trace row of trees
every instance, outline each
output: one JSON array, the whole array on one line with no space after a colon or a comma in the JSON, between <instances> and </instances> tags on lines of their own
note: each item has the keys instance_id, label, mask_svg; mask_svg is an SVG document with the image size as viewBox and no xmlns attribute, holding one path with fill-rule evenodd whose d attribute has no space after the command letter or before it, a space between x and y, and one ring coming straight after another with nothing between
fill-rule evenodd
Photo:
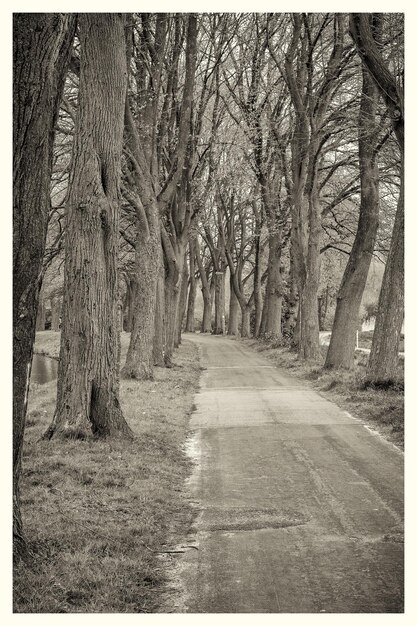
<instances>
[{"instance_id":1,"label":"row of trees","mask_svg":"<svg viewBox=\"0 0 417 626\"><path fill-rule=\"evenodd\" d=\"M288 340L304 360L319 357L319 296L321 256L342 255L348 259L338 294L335 319L326 367L352 367L360 304L373 254L387 256L368 377L376 383L393 377L403 316L403 176L402 17L394 14L130 14L16 14L14 20L14 529L17 554L24 548L18 492L21 450L39 293L45 271L64 262L62 321L57 403L53 421L45 436L85 437L89 435L133 437L120 408L119 391L121 313L124 308L131 336L123 377L152 378L155 365L171 367L174 348L179 344L183 327L193 332L197 285L200 281L204 305L201 332L226 333L226 274L231 278L227 333Z\"/></svg>"}]
</instances>

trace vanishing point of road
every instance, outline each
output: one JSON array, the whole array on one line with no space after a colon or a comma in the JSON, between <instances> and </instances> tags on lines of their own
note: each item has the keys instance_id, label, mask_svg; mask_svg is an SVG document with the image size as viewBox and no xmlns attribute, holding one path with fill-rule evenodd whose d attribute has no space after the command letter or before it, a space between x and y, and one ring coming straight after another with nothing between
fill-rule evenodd
<instances>
[{"instance_id":1,"label":"vanishing point of road","mask_svg":"<svg viewBox=\"0 0 417 626\"><path fill-rule=\"evenodd\" d=\"M189 447L197 465L189 482L190 499L195 502L199 512L195 525L194 547L181 556L179 567L182 595L176 611L194 613L397 613L403 611L403 453L326 399L239 342L222 337L188 335L199 347L204 370L190 425L193 434Z\"/></svg>"}]
</instances>

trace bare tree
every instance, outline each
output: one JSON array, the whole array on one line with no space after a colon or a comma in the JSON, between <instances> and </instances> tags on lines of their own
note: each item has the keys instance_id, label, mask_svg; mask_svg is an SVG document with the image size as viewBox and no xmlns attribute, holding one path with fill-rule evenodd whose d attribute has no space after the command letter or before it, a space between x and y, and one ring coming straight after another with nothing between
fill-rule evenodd
<instances>
[{"instance_id":1,"label":"bare tree","mask_svg":"<svg viewBox=\"0 0 417 626\"><path fill-rule=\"evenodd\" d=\"M307 359L315 359L320 355L317 299L320 273L321 208L318 175L319 158L326 139L325 121L331 99L338 87L337 77L343 63L343 16L339 14L333 17L293 14L293 28L283 70L294 108L295 123L292 141L292 200L293 204L292 217L294 252L300 297L299 316L299 325L300 335L298 352L301 357ZM323 69L318 76L313 77L316 54L325 56L325 60L320 63ZM333 26L333 35L329 51L329 43L321 35Z\"/></svg>"},{"instance_id":2,"label":"bare tree","mask_svg":"<svg viewBox=\"0 0 417 626\"><path fill-rule=\"evenodd\" d=\"M365 65L362 66L362 92L359 122L359 138L358 142L361 192L360 211L356 235L338 294L335 316L330 343L326 358L326 367L337 367L352 368L354 363L355 335L358 328L360 306L374 249L379 221L379 194L378 189L379 177L377 157L378 127L376 117L379 95L377 88ZM372 27L374 31L380 31L380 25L374 20Z\"/></svg>"},{"instance_id":3,"label":"bare tree","mask_svg":"<svg viewBox=\"0 0 417 626\"><path fill-rule=\"evenodd\" d=\"M186 49L184 86L177 128L176 119L173 98L177 98L177 75L182 46L182 23L180 15L175 17L174 39L170 66L164 97L164 103L161 111L159 98L162 87L163 63L167 30L167 16L159 13L156 19L155 32L152 40L149 30L149 16L142 14L141 54L138 59L137 81L142 81L138 87L140 105L135 118L128 102L126 106L127 160L129 188L125 187L125 196L137 212L136 268L139 287L136 292L134 318L129 348L123 372L125 376L136 378L153 378L155 321L161 333L161 316L156 318L157 294L162 298L162 289L157 288L162 258L161 245L160 217L165 214L173 200L182 177L189 137L192 101L196 61L197 17L191 13L186 19ZM176 133L177 142L171 141L172 150L167 159L167 148L162 140ZM161 172L166 172L166 176L161 181ZM148 88L144 81L148 74Z\"/></svg>"},{"instance_id":4,"label":"bare tree","mask_svg":"<svg viewBox=\"0 0 417 626\"><path fill-rule=\"evenodd\" d=\"M25 550L19 500L19 483L21 458L39 293L42 281L43 261L50 204L50 186L55 126L76 24L75 16L50 13L21 14L15 13L13 23L13 186L13 402L13 520L14 554L19 557Z\"/></svg>"},{"instance_id":5,"label":"bare tree","mask_svg":"<svg viewBox=\"0 0 417 626\"><path fill-rule=\"evenodd\" d=\"M386 104L400 151L401 158L400 189L397 210L394 223L392 238L379 299L378 310L367 374L368 381L373 384L385 384L394 379L398 361L398 353L401 329L404 317L404 110L402 78L396 79L384 60L371 27L371 23L366 14L353 13L350 17L350 31L362 59Z\"/></svg>"},{"instance_id":6,"label":"bare tree","mask_svg":"<svg viewBox=\"0 0 417 626\"><path fill-rule=\"evenodd\" d=\"M119 244L120 180L124 111L127 82L125 35L125 18L120 14L79 14L79 32L81 51L79 105L72 158L72 168L67 203L67 221L64 295L58 385L57 405L52 423L45 435L49 439L55 434L67 437L86 437L91 431L97 436L116 436L131 437L132 433L123 416L119 400L120 324L117 263Z\"/></svg>"}]
</instances>

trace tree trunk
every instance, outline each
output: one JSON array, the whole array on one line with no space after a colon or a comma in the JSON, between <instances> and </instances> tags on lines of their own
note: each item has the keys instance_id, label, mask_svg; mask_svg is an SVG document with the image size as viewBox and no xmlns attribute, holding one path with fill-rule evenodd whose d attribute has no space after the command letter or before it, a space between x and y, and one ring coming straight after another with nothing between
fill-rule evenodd
<instances>
[{"instance_id":1,"label":"tree trunk","mask_svg":"<svg viewBox=\"0 0 417 626\"><path fill-rule=\"evenodd\" d=\"M181 343L181 338L183 322L185 314L187 302L188 282L189 277L188 272L188 267L187 258L185 254L184 259L180 293L178 306L177 329L175 347L178 347Z\"/></svg>"},{"instance_id":2,"label":"tree trunk","mask_svg":"<svg viewBox=\"0 0 417 626\"><path fill-rule=\"evenodd\" d=\"M320 242L321 220L321 211L316 184L315 175L312 184L312 189L309 194L309 224L308 249L306 263L306 277L301 293L299 313L300 317L300 337L298 351L300 357L307 360L317 360L320 356L319 333L318 310L317 300L320 276Z\"/></svg>"},{"instance_id":3,"label":"tree trunk","mask_svg":"<svg viewBox=\"0 0 417 626\"><path fill-rule=\"evenodd\" d=\"M362 60L366 66L388 108L393 129L399 145L401 156L400 191L390 248L385 269L378 305L378 311L367 372L367 383L385 385L393 381L396 374L401 327L404 315L404 111L403 92L396 78L390 71L381 54L378 38L373 27L381 18L378 14L373 15L352 13L350 17L350 31Z\"/></svg>"},{"instance_id":4,"label":"tree trunk","mask_svg":"<svg viewBox=\"0 0 417 626\"><path fill-rule=\"evenodd\" d=\"M44 437L51 438L55 433L67 437L84 438L92 431L95 436L120 436L131 437L132 433L123 416L119 400L120 330L117 266L119 238L120 185L120 166L122 150L124 110L127 82L125 39L125 20L120 14L79 14L79 27L81 54L79 100L79 109L75 132L70 183L67 202L67 217L64 297L56 411L52 423Z\"/></svg>"},{"instance_id":5,"label":"tree trunk","mask_svg":"<svg viewBox=\"0 0 417 626\"><path fill-rule=\"evenodd\" d=\"M269 233L268 272L264 307L266 307L264 317L264 322L263 333L265 337L272 339L276 341L281 339L281 319L283 290L281 272L281 253L282 249L281 232L277 231Z\"/></svg>"},{"instance_id":6,"label":"tree trunk","mask_svg":"<svg viewBox=\"0 0 417 626\"><path fill-rule=\"evenodd\" d=\"M156 305L155 314L155 329L153 349L153 361L155 366L161 367L165 367L164 356L164 338L165 316L165 284L164 269L162 261L162 250L160 250L160 266L157 283Z\"/></svg>"},{"instance_id":7,"label":"tree trunk","mask_svg":"<svg viewBox=\"0 0 417 626\"><path fill-rule=\"evenodd\" d=\"M239 302L235 293L233 286L233 279L230 273L230 294L229 311L228 330L227 334L233 336L237 336L239 333L239 318Z\"/></svg>"},{"instance_id":8,"label":"tree trunk","mask_svg":"<svg viewBox=\"0 0 417 626\"><path fill-rule=\"evenodd\" d=\"M375 149L378 137L378 130L376 122L376 116L378 101L378 90L364 64L362 70L363 83L359 123L359 158L361 189L361 198L359 218L357 230L353 245L337 297L337 304L330 342L325 364L327 368L342 368L351 369L354 365L354 357L356 341L356 333L359 323L359 315L362 298L374 249L378 227L379 217L378 166L375 153Z\"/></svg>"},{"instance_id":9,"label":"tree trunk","mask_svg":"<svg viewBox=\"0 0 417 626\"><path fill-rule=\"evenodd\" d=\"M149 234L146 239L138 233L135 251L135 266L137 274L133 303L133 316L130 341L125 364L122 370L123 377L144 380L153 380L154 353L153 353L155 326L155 314L157 285L159 270L160 255L154 253L160 245L159 215L157 206L148 208L148 215L153 217L149 220Z\"/></svg>"},{"instance_id":10,"label":"tree trunk","mask_svg":"<svg viewBox=\"0 0 417 626\"><path fill-rule=\"evenodd\" d=\"M212 327L211 321L212 311L212 301L211 292L207 293L203 291L203 317L201 327L201 333L211 333Z\"/></svg>"},{"instance_id":11,"label":"tree trunk","mask_svg":"<svg viewBox=\"0 0 417 626\"><path fill-rule=\"evenodd\" d=\"M179 301L181 287L182 269L182 263L173 263L171 260L167 260L167 271L165 279L165 342L164 359L166 367L172 367L172 361L176 338ZM183 259L183 255L178 255L178 259Z\"/></svg>"},{"instance_id":12,"label":"tree trunk","mask_svg":"<svg viewBox=\"0 0 417 626\"><path fill-rule=\"evenodd\" d=\"M225 275L224 271L218 271L214 273L215 279L215 317L214 321L213 334L225 334Z\"/></svg>"},{"instance_id":13,"label":"tree trunk","mask_svg":"<svg viewBox=\"0 0 417 626\"><path fill-rule=\"evenodd\" d=\"M137 283L135 279L129 276L125 278L126 284L126 292L125 299L123 305L123 330L129 333L131 332L133 327L134 311L135 298L137 286Z\"/></svg>"},{"instance_id":14,"label":"tree trunk","mask_svg":"<svg viewBox=\"0 0 417 626\"><path fill-rule=\"evenodd\" d=\"M259 338L263 312L261 286L261 255L260 238L261 224L257 218L256 223L255 255L254 280L254 304L255 308L254 331L254 336Z\"/></svg>"},{"instance_id":15,"label":"tree trunk","mask_svg":"<svg viewBox=\"0 0 417 626\"><path fill-rule=\"evenodd\" d=\"M395 381L399 359L398 355L401 329L404 318L404 174L402 161L401 168L401 183L400 192L390 248L384 273L378 305L378 310L366 376L367 382L376 385L386 385Z\"/></svg>"},{"instance_id":16,"label":"tree trunk","mask_svg":"<svg viewBox=\"0 0 417 626\"><path fill-rule=\"evenodd\" d=\"M186 324L186 332L195 333L195 307L196 293L197 285L195 275L196 268L195 267L195 250L193 241L191 239L190 244L190 283L189 288L187 309Z\"/></svg>"},{"instance_id":17,"label":"tree trunk","mask_svg":"<svg viewBox=\"0 0 417 626\"><path fill-rule=\"evenodd\" d=\"M56 332L60 330L61 305L61 298L57 297L53 297L51 300L51 330Z\"/></svg>"},{"instance_id":18,"label":"tree trunk","mask_svg":"<svg viewBox=\"0 0 417 626\"><path fill-rule=\"evenodd\" d=\"M195 240L195 257L197 262L201 283L201 288L203 299L203 318L201 328L201 333L211 333L211 322L212 300L213 302L211 285L209 284L207 274L201 257L198 239L197 237Z\"/></svg>"},{"instance_id":19,"label":"tree trunk","mask_svg":"<svg viewBox=\"0 0 417 626\"><path fill-rule=\"evenodd\" d=\"M39 299L37 315L36 320L36 331L44 331L45 329L46 317L46 311L45 302L43 299Z\"/></svg>"},{"instance_id":20,"label":"tree trunk","mask_svg":"<svg viewBox=\"0 0 417 626\"><path fill-rule=\"evenodd\" d=\"M298 314L298 294L297 281L298 277L297 272L297 259L296 255L297 245L295 240L296 232L292 227L291 231L290 246L289 290L287 297L287 304L283 331L292 348L298 348L298 335L296 338L296 329Z\"/></svg>"},{"instance_id":21,"label":"tree trunk","mask_svg":"<svg viewBox=\"0 0 417 626\"><path fill-rule=\"evenodd\" d=\"M326 287L325 293L318 297L318 311L319 327L319 331L325 331L325 322L327 314L329 296L328 291L328 287Z\"/></svg>"},{"instance_id":22,"label":"tree trunk","mask_svg":"<svg viewBox=\"0 0 417 626\"><path fill-rule=\"evenodd\" d=\"M242 337L246 338L251 336L250 329L250 317L251 307L247 306L248 305L244 306L241 305L241 337Z\"/></svg>"},{"instance_id":23,"label":"tree trunk","mask_svg":"<svg viewBox=\"0 0 417 626\"><path fill-rule=\"evenodd\" d=\"M19 485L22 449L32 360L39 292L42 279L42 263L45 246L50 202L50 187L54 134L67 66L69 61L77 20L71 15L48 13L15 13L13 17L13 251L13 519L14 557L19 558L26 551L20 511Z\"/></svg>"}]
</instances>

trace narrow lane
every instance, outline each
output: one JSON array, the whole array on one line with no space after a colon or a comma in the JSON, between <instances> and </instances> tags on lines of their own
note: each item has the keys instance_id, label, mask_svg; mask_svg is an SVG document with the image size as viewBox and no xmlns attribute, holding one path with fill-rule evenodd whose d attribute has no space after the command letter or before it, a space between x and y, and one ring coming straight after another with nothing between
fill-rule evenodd
<instances>
[{"instance_id":1,"label":"narrow lane","mask_svg":"<svg viewBox=\"0 0 417 626\"><path fill-rule=\"evenodd\" d=\"M372 613L403 612L403 454L393 446L370 432L359 422L322 397L238 342L221 337L187 335L200 346L204 370L191 425L193 435L190 445L197 463L189 483L190 497L199 507L193 540L199 550L189 550L181 558L179 569L183 595L176 610L194 613L313 613L327 612Z\"/></svg>"}]
</instances>

